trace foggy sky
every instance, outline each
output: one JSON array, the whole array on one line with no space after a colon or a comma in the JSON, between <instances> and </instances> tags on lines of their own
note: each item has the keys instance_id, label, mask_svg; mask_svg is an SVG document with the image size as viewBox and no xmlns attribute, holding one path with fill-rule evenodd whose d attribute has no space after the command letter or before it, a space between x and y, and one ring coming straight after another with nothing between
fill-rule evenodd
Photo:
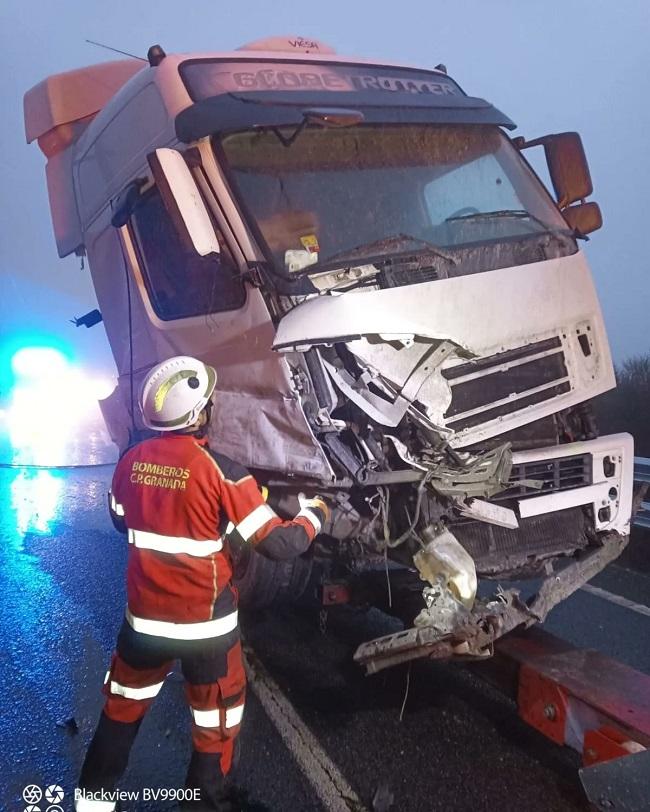
<instances>
[{"instance_id":1,"label":"foggy sky","mask_svg":"<svg viewBox=\"0 0 650 812\"><path fill-rule=\"evenodd\" d=\"M145 57L149 45L159 42L168 53L228 50L260 37L291 33L322 39L342 54L397 61L430 68L442 61L468 94L486 98L518 123L517 133L529 138L574 129L582 135L594 180L594 196L603 210L604 226L585 247L601 300L615 361L650 349L650 261L645 241L650 231L650 3L646 0L623 0L619 4L594 0L461 0L457 2L402 0L397 3L339 0L317 3L258 0L230 3L215 0L128 2L3 0L0 10L0 99L3 125L0 131L0 344L21 330L52 332L73 344L80 359L111 370L111 357L102 327L76 329L66 321L97 306L88 270L81 270L79 258L58 259L54 245L44 173L45 159L36 144L25 144L22 105L23 92L50 74L121 57L83 42L87 37Z\"/></svg>"}]
</instances>

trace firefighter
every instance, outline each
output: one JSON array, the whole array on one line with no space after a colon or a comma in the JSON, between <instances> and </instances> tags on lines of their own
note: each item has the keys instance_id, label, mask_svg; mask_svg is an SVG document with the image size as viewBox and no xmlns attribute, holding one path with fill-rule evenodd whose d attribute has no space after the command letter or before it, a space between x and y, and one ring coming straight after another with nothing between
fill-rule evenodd
<instances>
[{"instance_id":1,"label":"firefighter","mask_svg":"<svg viewBox=\"0 0 650 812\"><path fill-rule=\"evenodd\" d=\"M105 705L82 768L75 807L80 812L116 809L109 795L126 768L129 753L140 724L176 660L180 660L192 722L193 751L186 778L186 788L198 790L200 801L184 801L180 808L198 810L231 809L223 784L231 768L235 738L239 732L245 705L245 683L237 614L237 592L232 583L231 543L247 544L271 559L288 559L304 553L328 516L328 507L321 498L301 499L301 510L292 521L282 521L264 500L256 482L244 467L210 448L204 435L209 423L217 376L215 369L192 357L178 356L157 365L144 382L140 401L144 424L160 434L129 448L117 464L109 497L110 515L116 527L128 535L127 608L104 685Z\"/></svg>"}]
</instances>

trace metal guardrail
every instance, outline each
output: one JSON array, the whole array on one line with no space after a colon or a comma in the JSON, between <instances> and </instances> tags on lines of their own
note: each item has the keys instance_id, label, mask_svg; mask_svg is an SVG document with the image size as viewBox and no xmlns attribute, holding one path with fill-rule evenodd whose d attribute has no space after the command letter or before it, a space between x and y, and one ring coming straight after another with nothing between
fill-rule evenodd
<instances>
[{"instance_id":1,"label":"metal guardrail","mask_svg":"<svg viewBox=\"0 0 650 812\"><path fill-rule=\"evenodd\" d=\"M650 458L634 457L634 481L638 483L646 483L650 484ZM650 529L650 502L647 501L642 503L641 508L632 521L634 525Z\"/></svg>"}]
</instances>

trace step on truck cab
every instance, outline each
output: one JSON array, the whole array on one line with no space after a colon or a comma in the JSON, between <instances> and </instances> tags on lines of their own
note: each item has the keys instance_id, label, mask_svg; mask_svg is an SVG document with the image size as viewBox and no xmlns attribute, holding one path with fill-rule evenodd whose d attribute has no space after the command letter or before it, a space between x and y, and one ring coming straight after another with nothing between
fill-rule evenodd
<instances>
[{"instance_id":1,"label":"step on truck cab","mask_svg":"<svg viewBox=\"0 0 650 812\"><path fill-rule=\"evenodd\" d=\"M408 601L395 601L412 633L405 644L384 640L365 655L394 661L438 648L445 654L486 654L494 639L516 625L538 622L558 602L618 555L628 539L632 497L633 439L627 434L599 437L588 401L616 384L603 318L580 240L602 224L579 135L564 133L528 140L512 134L515 124L489 102L467 95L441 65L429 70L341 56L322 43L298 37L276 37L229 52L168 55L155 45L144 62L131 58L51 76L25 94L25 133L43 149L54 232L59 255L86 255L119 376L117 389L101 405L110 434L121 450L144 434L137 405L140 384L150 367L172 354L196 355L219 369L219 386L210 432L215 446L254 471L269 487L275 510L290 512L300 490L321 491L334 502L334 512L311 558L279 565L243 551L236 566L243 602L258 604L323 583L326 603L356 595L374 603L385 601L387 576L396 585L409 576ZM477 579L504 579L542 578L536 597L525 602L514 588L477 598ZM525 158L529 147L543 148L553 188L551 196Z\"/></svg>"}]
</instances>

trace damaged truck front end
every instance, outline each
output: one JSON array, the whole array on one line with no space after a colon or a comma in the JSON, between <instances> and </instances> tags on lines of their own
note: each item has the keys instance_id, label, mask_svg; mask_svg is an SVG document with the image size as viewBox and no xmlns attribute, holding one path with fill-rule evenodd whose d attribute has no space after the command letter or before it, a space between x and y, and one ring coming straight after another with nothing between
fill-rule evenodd
<instances>
[{"instance_id":1,"label":"damaged truck front end","mask_svg":"<svg viewBox=\"0 0 650 812\"><path fill-rule=\"evenodd\" d=\"M335 508L311 558L277 565L245 550L235 564L242 602L259 606L320 587L329 604L345 597L385 607L406 622L404 633L363 644L355 657L373 671L414 657L487 656L495 639L520 624L534 623L618 555L627 541L631 511L633 450L630 435L599 437L588 401L616 385L607 339L591 275L578 241L600 226L580 137L569 132L528 142L506 135L515 124L484 100L468 97L442 69L430 71L338 59L322 44L310 50L296 42L271 40L228 55L164 56L142 70L124 62L51 78L26 97L27 138L37 137L48 157L48 181L59 253L87 253L100 307L119 373L118 389L102 406L111 434L121 448L141 435L133 395L148 369L170 354L194 354L219 368L220 384L210 429L215 446L247 466L269 487L273 509L292 515L301 489L327 494ZM523 156L524 149L543 146L554 192L552 198ZM524 601L516 588L479 589L479 580L503 581L541 578L535 597ZM49 100L87 80L90 102L66 112Z\"/></svg>"},{"instance_id":2,"label":"damaged truck front end","mask_svg":"<svg viewBox=\"0 0 650 812\"><path fill-rule=\"evenodd\" d=\"M588 400L615 385L603 320L589 269L575 239L582 235L562 216L513 144L495 126L371 126L354 121L333 132L322 124L297 133L260 131L223 136L214 147L277 273L273 298L278 323L273 347L287 357L312 432L332 467L331 491L337 493L341 510L328 531L338 540L339 568L328 561L330 577L336 579L376 567L384 556L408 568L421 579L415 600L395 601L393 608L412 631L361 646L356 658L373 670L416 656L486 655L497 637L519 624L542 621L549 610L619 554L629 533L633 448L629 435L599 438ZM477 599L477 578L502 580L543 577L536 600L524 603L514 589Z\"/></svg>"},{"instance_id":3,"label":"damaged truck front end","mask_svg":"<svg viewBox=\"0 0 650 812\"><path fill-rule=\"evenodd\" d=\"M518 624L542 621L549 610L619 554L629 534L633 455L632 439L627 434L599 438L586 400L611 385L611 368L600 312L582 255L576 252L566 257L482 274L385 289L376 288L316 297L291 310L280 323L275 346L310 357L310 369L320 364L321 374L311 375L312 388L303 395L316 437L322 444L361 524L349 532L375 557L386 555L420 571L426 607L415 618L414 641L402 635L362 647L357 658L375 669L411 656L487 653L493 640ZM545 578L538 598L526 606L512 589L486 601L476 600L477 579ZM546 297L538 299L535 292L545 289Z\"/></svg>"}]
</instances>

